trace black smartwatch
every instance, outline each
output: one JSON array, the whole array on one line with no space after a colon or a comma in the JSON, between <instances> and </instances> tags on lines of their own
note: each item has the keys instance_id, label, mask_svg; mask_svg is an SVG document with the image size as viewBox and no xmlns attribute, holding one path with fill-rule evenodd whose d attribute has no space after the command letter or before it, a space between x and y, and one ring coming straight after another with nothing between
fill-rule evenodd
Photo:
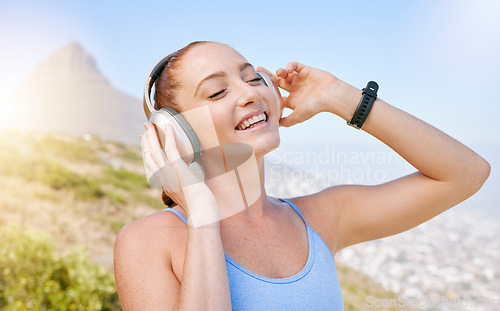
<instances>
[{"instance_id":1,"label":"black smartwatch","mask_svg":"<svg viewBox=\"0 0 500 311\"><path fill-rule=\"evenodd\" d=\"M373 104L377 97L378 85L375 81L368 81L366 88L362 88L363 94L362 92L362 97L358 106L352 118L347 124L359 130L364 123L373 105Z\"/></svg>"}]
</instances>

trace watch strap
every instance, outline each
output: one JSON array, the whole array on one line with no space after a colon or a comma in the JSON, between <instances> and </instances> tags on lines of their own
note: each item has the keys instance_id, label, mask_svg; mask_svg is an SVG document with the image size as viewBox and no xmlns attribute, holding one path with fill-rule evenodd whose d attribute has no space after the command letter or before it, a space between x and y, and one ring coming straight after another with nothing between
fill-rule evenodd
<instances>
[{"instance_id":1,"label":"watch strap","mask_svg":"<svg viewBox=\"0 0 500 311\"><path fill-rule=\"evenodd\" d=\"M361 128L366 120L369 113L377 97L377 92L379 87L377 83L373 81L368 81L366 88L362 88L362 97L352 118L347 124L357 129L361 129Z\"/></svg>"}]
</instances>

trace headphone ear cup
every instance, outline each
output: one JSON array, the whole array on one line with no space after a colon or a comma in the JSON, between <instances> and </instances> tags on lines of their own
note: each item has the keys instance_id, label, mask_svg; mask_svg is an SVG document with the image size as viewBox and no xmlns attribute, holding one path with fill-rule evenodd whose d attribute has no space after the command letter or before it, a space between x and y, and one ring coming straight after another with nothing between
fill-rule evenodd
<instances>
[{"instance_id":1,"label":"headphone ear cup","mask_svg":"<svg viewBox=\"0 0 500 311\"><path fill-rule=\"evenodd\" d=\"M283 111L284 106L283 101L276 82L274 80L270 75L264 72L257 72L257 74L261 77L262 81L266 86L270 88L274 95L275 95L277 103L277 110L279 114L280 119L281 118Z\"/></svg>"},{"instance_id":2,"label":"headphone ear cup","mask_svg":"<svg viewBox=\"0 0 500 311\"><path fill-rule=\"evenodd\" d=\"M151 115L149 122L155 124L157 129L158 134L163 150L165 147L165 139L166 125L171 124L174 130L176 145L180 155L187 164L194 162L200 155L201 151L201 144L194 130L183 116L173 109L169 108L162 108Z\"/></svg>"}]
</instances>

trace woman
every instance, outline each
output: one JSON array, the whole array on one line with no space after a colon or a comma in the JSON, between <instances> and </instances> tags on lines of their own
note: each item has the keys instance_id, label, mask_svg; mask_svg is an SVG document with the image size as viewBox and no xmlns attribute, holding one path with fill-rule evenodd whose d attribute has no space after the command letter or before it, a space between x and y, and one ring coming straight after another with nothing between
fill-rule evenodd
<instances>
[{"instance_id":1,"label":"woman","mask_svg":"<svg viewBox=\"0 0 500 311\"><path fill-rule=\"evenodd\" d=\"M156 213L129 224L119 232L115 247L115 268L117 287L124 310L228 310L232 308L246 310L342 310L343 304L333 259L333 254L347 246L400 233L426 221L464 200L479 190L489 175L490 165L473 151L435 128L379 99L375 101L362 128L392 148L416 168L418 172L388 183L375 186L335 186L311 195L283 200L267 196L264 187L264 155L279 146L279 126L292 126L308 119L320 112L330 112L349 122L358 106L363 92L326 72L293 62L271 74L278 86L291 94L283 99L285 107L294 110L287 118L281 118L270 88L261 83L253 67L248 65L246 59L229 46L210 42L196 42L179 51L176 58L163 71L157 86L166 85L157 91L156 100L161 107L173 107L180 112L208 106L220 143L245 143L253 148L260 176L258 180L261 194L255 203L235 215L217 221L219 211L211 189L200 182L194 194L184 190L182 183L192 177L188 168L179 158L171 126L167 128L165 143L166 156L162 152L154 126L150 123L146 124L147 131L141 138L145 152L145 159L150 169L166 158L166 165L173 168L162 175L165 193L178 204L173 208ZM250 130L241 130L242 117L263 111L267 114L265 121ZM215 220L199 227L195 222L200 218ZM180 187L170 186L166 181L174 179Z\"/></svg>"}]
</instances>

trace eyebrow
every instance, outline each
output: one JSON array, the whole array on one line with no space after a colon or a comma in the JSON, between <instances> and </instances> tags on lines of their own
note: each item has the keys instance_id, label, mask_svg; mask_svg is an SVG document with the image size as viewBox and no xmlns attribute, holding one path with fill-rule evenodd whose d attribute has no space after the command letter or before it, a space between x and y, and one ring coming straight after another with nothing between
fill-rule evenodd
<instances>
[{"instance_id":1,"label":"eyebrow","mask_svg":"<svg viewBox=\"0 0 500 311\"><path fill-rule=\"evenodd\" d=\"M211 79L218 78L226 76L226 73L222 71L218 71L214 73L213 73L202 79L196 88L194 95L195 97L197 93L202 84ZM239 69L241 71L245 70L248 67L253 67L254 66L247 62L240 64Z\"/></svg>"}]
</instances>

